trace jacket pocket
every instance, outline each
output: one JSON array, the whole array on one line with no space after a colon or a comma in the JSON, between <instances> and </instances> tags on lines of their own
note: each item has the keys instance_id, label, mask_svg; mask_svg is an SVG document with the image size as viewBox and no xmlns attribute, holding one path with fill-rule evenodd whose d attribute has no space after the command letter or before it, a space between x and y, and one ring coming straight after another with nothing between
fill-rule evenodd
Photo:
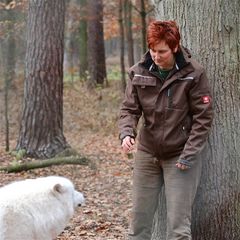
<instances>
[{"instance_id":1,"label":"jacket pocket","mask_svg":"<svg viewBox=\"0 0 240 240\"><path fill-rule=\"evenodd\" d=\"M183 122L182 128L183 132L186 137L189 137L190 131L191 131L192 121L191 117L190 117L188 114Z\"/></svg>"},{"instance_id":2,"label":"jacket pocket","mask_svg":"<svg viewBox=\"0 0 240 240\"><path fill-rule=\"evenodd\" d=\"M190 88L191 85L194 78L190 76L189 77L181 78L179 78L168 87L166 94L168 100L168 104L167 107L170 108L180 109L184 110L184 109L188 108L188 95Z\"/></svg>"},{"instance_id":3,"label":"jacket pocket","mask_svg":"<svg viewBox=\"0 0 240 240\"><path fill-rule=\"evenodd\" d=\"M165 110L164 131L162 144L163 144L165 153L173 152L182 150L189 136L189 129L190 127L188 123L186 123L187 113L183 110L166 108Z\"/></svg>"},{"instance_id":4,"label":"jacket pocket","mask_svg":"<svg viewBox=\"0 0 240 240\"><path fill-rule=\"evenodd\" d=\"M139 136L138 141L139 139L139 149L140 149L150 152L154 152L154 137L150 130L147 126L142 126L141 130L140 128Z\"/></svg>"},{"instance_id":5,"label":"jacket pocket","mask_svg":"<svg viewBox=\"0 0 240 240\"><path fill-rule=\"evenodd\" d=\"M143 108L150 108L154 107L156 102L159 91L159 90L157 87L157 81L155 77L147 76L136 74L135 74L132 81L133 86L135 86L136 87L139 99L140 102Z\"/></svg>"},{"instance_id":6,"label":"jacket pocket","mask_svg":"<svg viewBox=\"0 0 240 240\"><path fill-rule=\"evenodd\" d=\"M154 77L141 75L139 74L135 74L132 81L132 84L137 86L141 86L143 88L147 86L154 86L152 87L156 86L156 78Z\"/></svg>"}]
</instances>

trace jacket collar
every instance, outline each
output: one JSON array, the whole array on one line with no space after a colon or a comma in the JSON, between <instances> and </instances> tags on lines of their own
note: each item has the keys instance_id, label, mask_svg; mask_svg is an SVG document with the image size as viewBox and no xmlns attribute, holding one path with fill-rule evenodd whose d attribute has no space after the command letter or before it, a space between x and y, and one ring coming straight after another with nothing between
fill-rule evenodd
<instances>
[{"instance_id":1,"label":"jacket collar","mask_svg":"<svg viewBox=\"0 0 240 240\"><path fill-rule=\"evenodd\" d=\"M194 69L191 63L190 58L191 60L191 55L188 49L183 47L181 47L179 52L175 53L175 58L176 64L174 68L170 73L169 76L162 86L161 91L169 86L177 79L189 73L194 71ZM149 51L147 51L144 55L141 61L139 62L140 66L141 66L147 70L155 75L154 72L158 71L158 67L157 66L153 61L152 59Z\"/></svg>"},{"instance_id":2,"label":"jacket collar","mask_svg":"<svg viewBox=\"0 0 240 240\"><path fill-rule=\"evenodd\" d=\"M180 47L180 51L179 51L175 54L176 68L178 70L180 70L190 63L191 54L190 53L188 49L183 47ZM156 65L153 61L150 54L150 51L147 51L143 56L143 57L140 61L140 65L141 65L145 68L150 72L158 70Z\"/></svg>"}]
</instances>

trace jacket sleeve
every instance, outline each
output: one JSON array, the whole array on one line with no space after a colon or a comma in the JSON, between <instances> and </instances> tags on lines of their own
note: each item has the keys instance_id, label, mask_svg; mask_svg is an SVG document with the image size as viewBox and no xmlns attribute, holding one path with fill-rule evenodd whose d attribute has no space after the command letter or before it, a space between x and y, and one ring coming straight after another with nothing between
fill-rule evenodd
<instances>
[{"instance_id":1,"label":"jacket sleeve","mask_svg":"<svg viewBox=\"0 0 240 240\"><path fill-rule=\"evenodd\" d=\"M208 135L211 128L213 117L213 105L212 98L207 77L205 71L203 71L198 79L194 80L189 92L189 99L190 109L192 116L192 125L189 137L186 143L182 153L178 161L183 164L190 166L192 165L196 155L202 150L207 140Z\"/></svg>"},{"instance_id":2,"label":"jacket sleeve","mask_svg":"<svg viewBox=\"0 0 240 240\"><path fill-rule=\"evenodd\" d=\"M137 134L137 125L142 113L142 109L140 104L139 101L136 87L132 85L132 79L134 75L134 73L132 72L128 72L128 76L129 75L127 84L125 92L125 96L120 109L120 115L118 124L120 133L119 137L122 141L124 137L129 136L135 138Z\"/></svg>"}]
</instances>

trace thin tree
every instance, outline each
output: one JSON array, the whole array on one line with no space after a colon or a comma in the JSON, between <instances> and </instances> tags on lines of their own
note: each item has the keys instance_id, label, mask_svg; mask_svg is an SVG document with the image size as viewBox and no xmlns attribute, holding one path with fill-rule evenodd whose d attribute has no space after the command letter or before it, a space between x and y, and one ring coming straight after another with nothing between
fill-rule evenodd
<instances>
[{"instance_id":1,"label":"thin tree","mask_svg":"<svg viewBox=\"0 0 240 240\"><path fill-rule=\"evenodd\" d=\"M182 34L182 41L185 46L192 50L192 52L205 67L207 71L212 87L215 106L215 117L211 137L210 135L208 148L202 153L203 161L203 165L202 178L194 207L193 216L192 231L194 240L238 240L240 235L240 140L240 125L239 121L240 117L240 63L240 50L239 45L240 23L240 7L239 0L228 0L224 1L216 0L211 1L203 0L175 1L176 0L164 1L155 0L158 19L175 19L180 26ZM159 218L163 210L163 206L161 202L159 211L156 215L156 226L153 239L165 239L163 228L166 218Z\"/></svg>"},{"instance_id":2,"label":"thin tree","mask_svg":"<svg viewBox=\"0 0 240 240\"><path fill-rule=\"evenodd\" d=\"M4 38L0 40L2 62L3 62L4 81L5 85L4 90L4 105L5 109L4 113L5 117L5 150L9 152L9 90L12 85L15 76L16 54L16 46L14 30L14 26L16 19L15 7L11 0L2 0L1 3L4 4L5 8L1 9L1 18L0 20L4 23L5 23L7 31Z\"/></svg>"},{"instance_id":3,"label":"thin tree","mask_svg":"<svg viewBox=\"0 0 240 240\"><path fill-rule=\"evenodd\" d=\"M146 14L147 16L145 4L144 0L141 0L140 3L141 3L140 5L141 9L140 12L142 27L142 41L143 53L145 53L147 49L146 42Z\"/></svg>"},{"instance_id":4,"label":"thin tree","mask_svg":"<svg viewBox=\"0 0 240 240\"><path fill-rule=\"evenodd\" d=\"M65 57L64 55L65 61L65 73L69 74L70 76L71 82L73 85L74 79L74 68L75 70L74 61L74 54L76 51L75 47L76 43L76 34L74 30L74 18L69 9L69 13L67 17L66 18L67 20L65 25L67 30L65 36ZM70 5L70 2L67 2L66 8L71 8L71 4L76 4L75 1L72 1Z\"/></svg>"},{"instance_id":5,"label":"thin tree","mask_svg":"<svg viewBox=\"0 0 240 240\"><path fill-rule=\"evenodd\" d=\"M103 84L106 78L106 74L105 51L104 45L103 22L103 4L102 0L88 0L88 22L87 26L88 32L88 65L89 77L88 86L91 88L99 84Z\"/></svg>"},{"instance_id":6,"label":"thin tree","mask_svg":"<svg viewBox=\"0 0 240 240\"><path fill-rule=\"evenodd\" d=\"M150 1L142 0L138 0L141 2L137 3L141 6L140 7L139 9L136 5L132 4L133 8L138 12L141 18L141 33L142 49L142 53L145 53L147 51L146 38L147 23L147 19L146 18L149 13L153 11L154 8L149 8L151 9L147 10L147 3Z\"/></svg>"},{"instance_id":7,"label":"thin tree","mask_svg":"<svg viewBox=\"0 0 240 240\"><path fill-rule=\"evenodd\" d=\"M124 53L125 52L124 50L125 46L124 41L125 40L124 33L123 16L123 0L119 0L119 20L118 18L119 23L120 41L120 57L121 75L121 79L123 92L125 91L126 85L125 70Z\"/></svg>"},{"instance_id":8,"label":"thin tree","mask_svg":"<svg viewBox=\"0 0 240 240\"><path fill-rule=\"evenodd\" d=\"M79 47L80 52L79 55L80 63L79 74L81 79L86 79L86 75L88 67L87 58L87 1L85 0L78 0L80 5L80 17L81 17L79 25L79 41L80 49Z\"/></svg>"},{"instance_id":9,"label":"thin tree","mask_svg":"<svg viewBox=\"0 0 240 240\"><path fill-rule=\"evenodd\" d=\"M134 63L134 45L132 29L132 5L130 1L131 0L124 0L124 15L125 29L127 44L128 62L129 66L132 66Z\"/></svg>"},{"instance_id":10,"label":"thin tree","mask_svg":"<svg viewBox=\"0 0 240 240\"><path fill-rule=\"evenodd\" d=\"M50 158L61 152L68 147L66 140L63 134L63 64L64 42L64 24L65 4L65 0L30 0L28 11L27 34L26 66L25 73L23 112L20 126L20 130L16 150L25 149L28 156L39 158Z\"/></svg>"}]
</instances>

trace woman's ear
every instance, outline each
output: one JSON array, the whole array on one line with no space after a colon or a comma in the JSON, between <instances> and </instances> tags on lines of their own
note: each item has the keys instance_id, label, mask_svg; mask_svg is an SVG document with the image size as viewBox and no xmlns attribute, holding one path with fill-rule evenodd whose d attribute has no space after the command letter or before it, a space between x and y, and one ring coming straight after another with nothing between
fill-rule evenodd
<instances>
[{"instance_id":1,"label":"woman's ear","mask_svg":"<svg viewBox=\"0 0 240 240\"><path fill-rule=\"evenodd\" d=\"M173 53L176 53L178 51L179 47L179 45L178 45L173 49Z\"/></svg>"}]
</instances>

